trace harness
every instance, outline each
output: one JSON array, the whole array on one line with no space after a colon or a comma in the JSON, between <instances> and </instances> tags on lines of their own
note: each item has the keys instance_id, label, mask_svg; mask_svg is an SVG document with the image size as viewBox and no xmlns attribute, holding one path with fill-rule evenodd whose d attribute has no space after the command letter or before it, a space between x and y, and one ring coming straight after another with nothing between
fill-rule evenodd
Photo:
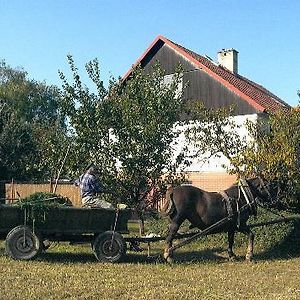
<instances>
[{"instance_id":1,"label":"harness","mask_svg":"<svg viewBox=\"0 0 300 300\"><path fill-rule=\"evenodd\" d=\"M242 178L239 182L238 185L238 193L239 191L238 199L231 197L229 197L225 191L221 191L220 194L222 195L228 215L228 219L232 219L234 214L233 205L235 204L236 206L237 218L237 225L239 228L240 224L240 218L241 212L245 207L249 208L251 213L255 216L257 215L257 211L256 204L254 197L249 186L249 185L246 180ZM241 209L239 201L241 197L241 193L242 193L246 201L246 205L242 206L242 209Z\"/></svg>"},{"instance_id":2,"label":"harness","mask_svg":"<svg viewBox=\"0 0 300 300\"><path fill-rule=\"evenodd\" d=\"M234 213L233 212L232 204L232 200L235 201L235 199L228 196L226 192L225 191L221 191L220 193L222 196L225 203L226 209L228 214L228 218L232 219Z\"/></svg>"},{"instance_id":3,"label":"harness","mask_svg":"<svg viewBox=\"0 0 300 300\"><path fill-rule=\"evenodd\" d=\"M256 204L255 200L249 186L247 181L243 178L242 177L239 181L239 185L240 189L242 192L247 203L247 207L248 205L250 209L250 211L255 217L257 215L257 211Z\"/></svg>"}]
</instances>

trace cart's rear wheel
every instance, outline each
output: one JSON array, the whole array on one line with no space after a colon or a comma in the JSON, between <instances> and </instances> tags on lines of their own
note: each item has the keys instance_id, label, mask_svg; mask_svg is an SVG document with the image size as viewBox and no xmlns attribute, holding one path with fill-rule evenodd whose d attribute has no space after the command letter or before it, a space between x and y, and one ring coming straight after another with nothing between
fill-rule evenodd
<instances>
[{"instance_id":1,"label":"cart's rear wheel","mask_svg":"<svg viewBox=\"0 0 300 300\"><path fill-rule=\"evenodd\" d=\"M39 237L34 233L32 231L29 227L21 225L14 228L9 232L7 236L5 245L6 253L14 259L24 260L28 260L34 258L41 250L41 243Z\"/></svg>"},{"instance_id":2,"label":"cart's rear wheel","mask_svg":"<svg viewBox=\"0 0 300 300\"><path fill-rule=\"evenodd\" d=\"M126 252L126 243L122 235L116 232L108 231L105 232L100 234L99 234L95 240L93 245L93 249L96 257L99 261L110 262L115 263L113 262L118 262L125 256Z\"/></svg>"}]
</instances>

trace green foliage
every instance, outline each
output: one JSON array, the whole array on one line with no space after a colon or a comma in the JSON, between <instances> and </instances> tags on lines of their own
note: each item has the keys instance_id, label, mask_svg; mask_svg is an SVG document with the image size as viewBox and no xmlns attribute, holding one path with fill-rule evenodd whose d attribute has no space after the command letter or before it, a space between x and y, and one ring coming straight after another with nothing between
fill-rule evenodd
<instances>
[{"instance_id":1,"label":"green foliage","mask_svg":"<svg viewBox=\"0 0 300 300\"><path fill-rule=\"evenodd\" d=\"M237 123L234 119L234 107L215 109L207 109L201 102L197 102L191 107L192 119L188 121L188 128L186 131L186 136L190 144L191 144L195 147L195 151L189 155L194 159L200 157L205 161L211 157L219 157L222 153L231 163L230 172L239 174L242 170L240 164L236 162L235 158L245 151L247 147L247 141L245 136L241 136L239 132L242 125Z\"/></svg>"},{"instance_id":2,"label":"green foliage","mask_svg":"<svg viewBox=\"0 0 300 300\"><path fill-rule=\"evenodd\" d=\"M96 92L91 92L89 88L83 84L79 75L72 56L67 56L72 74L73 81L70 85L64 73L60 72L60 76L63 82L63 107L69 118L70 126L73 131L74 145L72 155L72 161L74 173L86 166L88 162L92 161L100 167L101 173L101 181L114 192L114 198L118 198L124 203L137 206L146 198L150 190L165 185L165 181L176 180L175 170L183 156L179 156L177 160L172 160L172 141L178 134L173 127L174 123L178 120L182 105L182 97L178 94L177 87L181 79L180 71L175 74L173 82L168 85L163 85L164 73L158 66L154 67L151 74L147 74L140 68L136 68L126 81L112 79L107 91L101 81L98 61L94 60L86 64L86 70L90 78L96 87ZM163 177L164 172L168 175Z\"/></svg>"},{"instance_id":3,"label":"green foliage","mask_svg":"<svg viewBox=\"0 0 300 300\"><path fill-rule=\"evenodd\" d=\"M238 124L233 117L233 108L223 108L215 110L208 110L201 104L197 104L192 109L194 119L189 124L189 128L186 133L189 142L195 146L196 150L193 157L204 157L204 159L208 159L212 156L224 155L230 162L230 166L226 167L229 172L241 176L250 177L261 175L269 180L278 182L281 188L281 197L284 198L288 205L299 207L300 182L299 161L300 154L299 150L300 132L300 110L283 111L260 118L256 121L252 120L248 120L246 124ZM249 132L247 136L240 134L241 126L246 126Z\"/></svg>"},{"instance_id":4,"label":"green foliage","mask_svg":"<svg viewBox=\"0 0 300 300\"><path fill-rule=\"evenodd\" d=\"M248 144L248 148L236 158L236 162L245 166L244 173L247 177L255 173L259 173L269 180L278 181L280 185L282 194L288 205L299 205L299 198L298 196L300 192L299 188L300 184L299 160L300 154L299 150L300 136L300 110L292 110L288 112L281 112L269 115L269 119L262 120L256 124L248 124L249 132L254 137L252 142Z\"/></svg>"},{"instance_id":5,"label":"green foliage","mask_svg":"<svg viewBox=\"0 0 300 300\"><path fill-rule=\"evenodd\" d=\"M47 212L52 209L64 206L68 206L72 205L69 199L53 193L43 192L38 192L33 194L14 203L15 206L19 207L26 212L25 214L25 218L24 222L44 222Z\"/></svg>"},{"instance_id":6,"label":"green foliage","mask_svg":"<svg viewBox=\"0 0 300 300\"><path fill-rule=\"evenodd\" d=\"M63 145L66 141L66 136L65 119L60 108L60 99L58 89L54 86L48 86L44 83L38 82L27 78L27 73L22 69L14 69L9 66L2 60L0 63L0 179L10 180L12 177L16 180L24 180L49 179L53 171L57 166L59 149L64 149ZM50 154L55 151L55 155Z\"/></svg>"},{"instance_id":7,"label":"green foliage","mask_svg":"<svg viewBox=\"0 0 300 300\"><path fill-rule=\"evenodd\" d=\"M131 204L135 205L141 202L152 188L162 187L168 181L178 179L175 172L182 161L182 156L172 157L174 144L171 143L178 137L180 131L174 129L174 123L179 124L178 120L182 110L183 106L181 94L178 93L178 85L182 79L182 75L179 71L174 75L173 80L169 85L163 84L165 73L159 65L155 65L149 74L145 73L141 68L135 68L130 78L113 86L110 90L108 100L110 120L112 151L119 164L119 177L123 191L123 197ZM169 175L163 177L164 173Z\"/></svg>"},{"instance_id":8,"label":"green foliage","mask_svg":"<svg viewBox=\"0 0 300 300\"><path fill-rule=\"evenodd\" d=\"M96 87L96 92L92 92L87 86L83 84L72 56L68 55L68 60L73 80L70 85L64 73L60 71L59 73L62 81L62 93L63 111L67 114L69 122L69 128L74 142L71 149L71 158L69 161L71 172L73 176L78 175L78 169L83 171L89 162L94 162L104 171L107 167L112 171L114 167L112 161L112 157L110 152L109 139L108 113L104 99L105 99L107 92L100 77L99 63L96 59L86 64L86 70L90 78Z\"/></svg>"}]
</instances>

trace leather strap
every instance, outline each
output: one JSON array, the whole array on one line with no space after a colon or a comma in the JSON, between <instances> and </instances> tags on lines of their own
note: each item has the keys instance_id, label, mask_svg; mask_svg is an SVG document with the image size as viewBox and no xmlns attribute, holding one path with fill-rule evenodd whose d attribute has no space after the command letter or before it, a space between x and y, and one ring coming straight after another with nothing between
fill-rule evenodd
<instances>
[{"instance_id":1,"label":"leather strap","mask_svg":"<svg viewBox=\"0 0 300 300\"><path fill-rule=\"evenodd\" d=\"M228 215L229 218L232 218L233 216L233 211L231 202L231 198L227 195L225 191L221 191L220 193L225 201L226 208Z\"/></svg>"}]
</instances>

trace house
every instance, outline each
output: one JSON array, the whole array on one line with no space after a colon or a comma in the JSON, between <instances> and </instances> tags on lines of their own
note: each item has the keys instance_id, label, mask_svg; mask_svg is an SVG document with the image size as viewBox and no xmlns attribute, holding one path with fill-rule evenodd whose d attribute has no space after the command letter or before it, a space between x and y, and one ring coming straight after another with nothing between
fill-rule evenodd
<instances>
[{"instance_id":1,"label":"house","mask_svg":"<svg viewBox=\"0 0 300 300\"><path fill-rule=\"evenodd\" d=\"M185 101L202 101L207 108L218 108L226 106L235 105L235 116L236 120L239 124L243 124L245 120L249 119L254 120L265 117L269 113L273 113L279 110L289 110L291 107L281 99L262 86L244 77L238 73L238 52L234 49L223 49L218 52L218 61L216 62L207 56L200 55L162 36L158 36L135 63L134 66L140 64L142 68L149 72L155 63L159 62L161 66L166 72L166 77L172 77L179 63L183 68L183 87L187 82L189 83L184 92L183 97ZM235 176L229 175L221 166L224 161L224 157L222 158L212 158L204 164L200 164L195 161L187 170L189 173L190 182L195 185L210 190L217 190L224 189L235 181ZM125 79L131 74L132 68L124 76Z\"/></svg>"}]
</instances>

